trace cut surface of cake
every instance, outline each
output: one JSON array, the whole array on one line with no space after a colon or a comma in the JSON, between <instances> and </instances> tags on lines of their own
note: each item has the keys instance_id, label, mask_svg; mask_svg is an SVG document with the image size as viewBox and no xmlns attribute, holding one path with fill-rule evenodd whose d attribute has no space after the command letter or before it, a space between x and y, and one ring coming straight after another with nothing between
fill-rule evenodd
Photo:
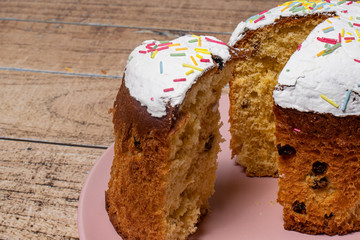
<instances>
[{"instance_id":1,"label":"cut surface of cake","mask_svg":"<svg viewBox=\"0 0 360 240\"><path fill-rule=\"evenodd\" d=\"M230 101L231 146L232 154L240 165L245 166L247 176L278 176L277 155L272 93L279 75L290 57L316 26L332 16L344 16L351 17L348 11L358 8L359 3L355 2L318 0L314 1L305 0L287 2L269 10L264 11L239 24L230 38L229 45L241 49L248 57L244 60L239 60L235 68L234 78L230 83L229 97ZM345 36L358 38L355 25L351 36Z\"/></svg>"},{"instance_id":2,"label":"cut surface of cake","mask_svg":"<svg viewBox=\"0 0 360 240\"><path fill-rule=\"evenodd\" d=\"M115 154L111 171L111 176L106 193L106 208L113 226L123 239L170 240L185 239L196 230L196 223L209 211L208 199L213 194L217 164L216 160L221 138L219 131L220 123L218 104L222 89L232 76L233 61L238 55L236 51L214 37L206 36L184 36L174 40L161 42L152 40L145 42L131 53L125 71L123 81L114 104L113 113L115 144Z\"/></svg>"},{"instance_id":3,"label":"cut surface of cake","mask_svg":"<svg viewBox=\"0 0 360 240\"><path fill-rule=\"evenodd\" d=\"M283 206L284 228L310 234L316 234L341 235L360 230L360 54L360 4L352 3L358 5L350 9L338 18L331 18L318 25L292 56L279 76L278 83L274 91L274 108L276 127L277 147L279 155L279 183L278 202Z\"/></svg>"}]
</instances>

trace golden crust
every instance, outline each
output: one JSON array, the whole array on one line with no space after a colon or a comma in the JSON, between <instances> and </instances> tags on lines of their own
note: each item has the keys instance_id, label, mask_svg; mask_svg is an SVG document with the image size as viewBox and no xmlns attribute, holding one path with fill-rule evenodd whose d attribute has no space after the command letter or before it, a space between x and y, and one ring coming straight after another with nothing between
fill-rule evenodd
<instances>
[{"instance_id":1,"label":"golden crust","mask_svg":"<svg viewBox=\"0 0 360 240\"><path fill-rule=\"evenodd\" d=\"M165 239L165 224L163 207L165 199L165 177L168 171L166 162L168 158L169 145L167 138L174 124L175 115L173 113L176 109L170 109L167 116L160 119L151 117L145 107L141 106L139 102L130 96L128 89L122 84L114 105L114 117L113 117L115 141L115 154L113 164L111 170L111 179L109 182L109 188L106 192L106 206L110 219L116 230L124 239L144 239L144 235L149 239Z\"/></svg>"},{"instance_id":2,"label":"golden crust","mask_svg":"<svg viewBox=\"0 0 360 240\"><path fill-rule=\"evenodd\" d=\"M279 183L278 202L284 206L283 216L285 229L311 234L316 234L341 235L360 230L360 138L360 116L336 117L330 114L306 113L291 109L285 109L275 105L274 111L276 119L276 132L278 147L291 146L296 152L290 151L279 157Z\"/></svg>"}]
</instances>

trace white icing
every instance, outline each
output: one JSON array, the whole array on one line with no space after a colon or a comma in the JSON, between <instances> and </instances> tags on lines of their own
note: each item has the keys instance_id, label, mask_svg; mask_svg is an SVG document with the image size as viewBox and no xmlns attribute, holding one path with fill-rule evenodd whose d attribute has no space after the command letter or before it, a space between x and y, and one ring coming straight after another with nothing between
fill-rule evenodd
<instances>
[{"instance_id":1,"label":"white icing","mask_svg":"<svg viewBox=\"0 0 360 240\"><path fill-rule=\"evenodd\" d=\"M251 30L255 30L264 26L272 24L281 17L298 16L302 16L312 14L328 12L334 12L339 16L343 15L342 11L351 10L354 8L354 4L360 5L356 2L354 2L348 6L348 2L338 5L338 3L343 1L332 1L328 2L323 0L314 1L304 0L300 0L298 1L290 1L273 8L262 14L258 14L248 19L244 22L240 22L232 34L228 43L230 46L234 46L236 42L243 38L246 31ZM265 15L263 19L256 22L256 19L261 15ZM298 4L302 4L302 6L295 8Z\"/></svg>"},{"instance_id":2,"label":"white icing","mask_svg":"<svg viewBox=\"0 0 360 240\"><path fill-rule=\"evenodd\" d=\"M300 111L307 112L330 113L336 116L356 115L360 114L360 73L360 64L353 59L360 59L360 34L356 34L356 30L360 31L360 27L355 26L351 27L348 22L360 24L360 20L355 18L360 15L360 5L348 12L347 17L333 18L329 18L330 24L327 20L317 26L303 43L299 51L296 51L286 64L279 76L278 85L275 89L273 95L275 103L280 106L286 108L294 108ZM328 55L318 57L317 54L325 49L325 43L319 41L317 37L324 38L337 39L344 28L344 37L352 37L356 39L347 43L343 37L341 40L341 46ZM350 98L344 111L342 109L348 89L351 91ZM334 106L320 96L323 95L338 105L339 107ZM323 29L329 27L334 27L334 31L324 33ZM328 45L334 46L332 43Z\"/></svg>"},{"instance_id":3,"label":"white icing","mask_svg":"<svg viewBox=\"0 0 360 240\"><path fill-rule=\"evenodd\" d=\"M201 46L196 42L188 42L199 38L196 36L184 36L169 42L173 44L180 43L180 46L172 46L167 49L158 51L155 56L151 58L152 51L144 54L138 51L148 51L147 45L154 43L159 45L161 42L153 40L146 41L141 45L134 49L129 58L125 71L125 86L129 89L130 95L140 102L142 106L146 106L149 113L154 117L162 117L166 115L166 108L169 103L173 108L182 103L185 97L186 93L201 75L209 69L215 66L216 63L212 60L211 55L197 52L196 48L206 49L214 56L222 58L224 63L231 58L227 45L206 40L208 38L220 42L222 42L214 37L206 36L199 36L201 39ZM188 75L185 74L193 68L183 67L183 63L195 66L191 56L193 57L197 64L196 67L203 69L203 71L193 70L194 72ZM205 59L209 59L209 62L202 62L196 55L200 55ZM185 56L170 56L171 53L176 54L185 52ZM186 78L186 81L175 82L172 80ZM163 71L161 74L160 63L162 61ZM177 51L178 48L188 48L184 50ZM173 91L163 91L172 87ZM166 45L157 47L160 49Z\"/></svg>"}]
</instances>

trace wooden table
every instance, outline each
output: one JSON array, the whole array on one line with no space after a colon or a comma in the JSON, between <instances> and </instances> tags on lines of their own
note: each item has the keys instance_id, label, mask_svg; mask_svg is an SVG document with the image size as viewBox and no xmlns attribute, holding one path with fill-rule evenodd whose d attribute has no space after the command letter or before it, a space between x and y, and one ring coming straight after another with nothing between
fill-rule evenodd
<instances>
[{"instance_id":1,"label":"wooden table","mask_svg":"<svg viewBox=\"0 0 360 240\"><path fill-rule=\"evenodd\" d=\"M170 40L185 34L203 34L212 35L227 42L238 22L282 2L261 0L229 0L225 1L205 0L162 1L134 0L36 0L32 1L18 0L0 0L0 153L0 239L78 239L77 224L77 210L79 195L83 184L95 161L113 141L111 115L108 114L120 85L124 67L130 51L146 39Z\"/></svg>"}]
</instances>

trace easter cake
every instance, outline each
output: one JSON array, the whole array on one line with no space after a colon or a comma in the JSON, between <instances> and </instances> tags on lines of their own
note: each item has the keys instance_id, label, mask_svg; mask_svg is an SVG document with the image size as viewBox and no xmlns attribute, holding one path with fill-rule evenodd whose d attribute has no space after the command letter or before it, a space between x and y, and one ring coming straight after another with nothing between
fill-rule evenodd
<instances>
[{"instance_id":1,"label":"easter cake","mask_svg":"<svg viewBox=\"0 0 360 240\"><path fill-rule=\"evenodd\" d=\"M269 10L264 11L238 24L229 41L229 45L242 50L247 56L246 61L239 61L235 68L234 78L230 83L230 90L229 94L230 102L230 116L231 148L233 156L239 164L245 167L247 176L278 176L278 170L277 161L278 153L276 145L274 116L273 109L273 91L280 73L290 57L297 49L301 48L301 44L315 27L319 24L334 16L342 16L354 25L350 35L343 36L343 42L348 38L359 38L359 19L354 15L351 20L351 12L358 11L360 5L358 2L346 1L314 0L300 0L287 2ZM330 27L324 31L331 31Z\"/></svg>"}]
</instances>

